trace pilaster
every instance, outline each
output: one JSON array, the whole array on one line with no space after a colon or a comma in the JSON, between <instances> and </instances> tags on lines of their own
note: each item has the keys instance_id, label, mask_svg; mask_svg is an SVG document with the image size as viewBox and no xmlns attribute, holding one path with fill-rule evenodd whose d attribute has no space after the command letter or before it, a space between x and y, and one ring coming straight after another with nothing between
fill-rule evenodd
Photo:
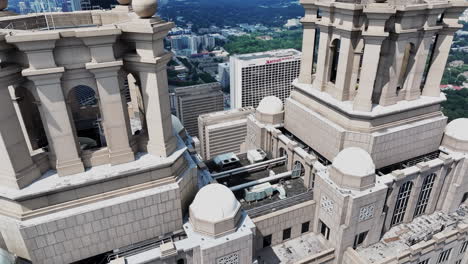
<instances>
[{"instance_id":1,"label":"pilaster","mask_svg":"<svg viewBox=\"0 0 468 264\"><path fill-rule=\"evenodd\" d=\"M372 110L372 98L374 90L374 85L376 80L377 74L377 70L379 66L380 62L381 45L386 35L374 36L364 35L365 43L365 47L364 52L360 79L359 86L357 93L354 99L353 108L355 110L368 112Z\"/></svg>"},{"instance_id":2,"label":"pilaster","mask_svg":"<svg viewBox=\"0 0 468 264\"><path fill-rule=\"evenodd\" d=\"M72 119L69 113L61 86L61 77L64 71L63 66L54 68L37 70L23 70L23 75L35 83L38 95L41 103L40 107L42 111L43 123L50 135L50 140L49 144L53 145L56 156L56 167L57 171L60 176L65 176L79 173L84 171L84 167L80 157L80 150L76 134L73 128Z\"/></svg>"},{"instance_id":3,"label":"pilaster","mask_svg":"<svg viewBox=\"0 0 468 264\"><path fill-rule=\"evenodd\" d=\"M130 141L128 116L128 111L121 94L121 84L119 81L119 71L124 63L120 60L115 59L113 46L116 40L117 36L121 34L121 30L114 28L107 28L99 31L88 32L86 31L76 33L90 49L92 62L86 64L86 69L93 73L97 84L100 101L100 107L103 117L103 123L109 154L111 164L114 165L129 162L135 159L134 154L130 146Z\"/></svg>"},{"instance_id":4,"label":"pilaster","mask_svg":"<svg viewBox=\"0 0 468 264\"><path fill-rule=\"evenodd\" d=\"M32 161L28 147L26 143L25 135L20 131L22 131L18 117L14 107L8 86L12 85L20 79L20 68L15 66L8 66L0 69L0 103L2 106L2 111L0 111L0 155L2 158L0 162L1 166L0 175L0 185L16 189L20 189L28 185L41 176L40 172L36 165Z\"/></svg>"},{"instance_id":5,"label":"pilaster","mask_svg":"<svg viewBox=\"0 0 468 264\"><path fill-rule=\"evenodd\" d=\"M100 99L100 106L103 117L103 123L111 164L114 165L129 162L135 159L134 154L130 146L130 141L128 125L126 121L125 114L128 112L124 105L120 90L120 87L118 73L123 64L122 61L113 61L115 62L97 63L87 63L85 67L95 75Z\"/></svg>"},{"instance_id":6,"label":"pilaster","mask_svg":"<svg viewBox=\"0 0 468 264\"><path fill-rule=\"evenodd\" d=\"M457 29L448 28L438 32L436 39L435 47L433 52L432 59L422 94L425 96L438 97L440 96L440 85L444 72L448 57L453 40L453 35Z\"/></svg>"},{"instance_id":7,"label":"pilaster","mask_svg":"<svg viewBox=\"0 0 468 264\"><path fill-rule=\"evenodd\" d=\"M330 55L330 50L331 32L330 34L331 25L327 26L319 25L320 30L319 53L318 51L317 65L315 77L313 84L313 87L321 91L324 91L327 85L328 81L329 71L330 65L329 53Z\"/></svg>"},{"instance_id":8,"label":"pilaster","mask_svg":"<svg viewBox=\"0 0 468 264\"><path fill-rule=\"evenodd\" d=\"M313 66L315 46L315 40L316 34L315 23L302 21L304 33L303 38L302 48L303 46L299 81L300 83L311 84L312 82Z\"/></svg>"},{"instance_id":9,"label":"pilaster","mask_svg":"<svg viewBox=\"0 0 468 264\"><path fill-rule=\"evenodd\" d=\"M147 151L152 155L166 157L172 154L176 148L176 138L173 132L169 99L167 73L166 71L168 62L171 58L173 54L164 50L163 39L167 34L169 30L173 27L173 23L167 23L158 18L153 18L149 19L137 19L131 22L127 23L121 27L124 34L123 38L128 41L135 44L136 54L129 54L124 57L126 70L136 75L140 80L145 111L145 118L148 137Z\"/></svg>"}]
</instances>

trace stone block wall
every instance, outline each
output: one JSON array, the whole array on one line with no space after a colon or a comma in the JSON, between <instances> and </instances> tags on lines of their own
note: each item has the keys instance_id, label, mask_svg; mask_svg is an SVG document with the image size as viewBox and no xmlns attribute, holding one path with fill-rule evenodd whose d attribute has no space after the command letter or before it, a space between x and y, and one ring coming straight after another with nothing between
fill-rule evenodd
<instances>
[{"instance_id":1,"label":"stone block wall","mask_svg":"<svg viewBox=\"0 0 468 264\"><path fill-rule=\"evenodd\" d=\"M182 224L182 218L179 188L175 183L143 191L72 209L19 223L20 231L30 255L30 259L36 264L68 263L100 254L125 246L169 233L179 228Z\"/></svg>"},{"instance_id":2,"label":"stone block wall","mask_svg":"<svg viewBox=\"0 0 468 264\"><path fill-rule=\"evenodd\" d=\"M309 232L313 231L313 226L315 206L315 201L309 201L262 216L252 219L257 228L254 244L254 250L257 251L263 249L263 240L264 236L272 235L272 241L271 246L279 244L283 242L283 229L291 228L291 239L301 236L301 227L302 223L309 222Z\"/></svg>"}]
</instances>

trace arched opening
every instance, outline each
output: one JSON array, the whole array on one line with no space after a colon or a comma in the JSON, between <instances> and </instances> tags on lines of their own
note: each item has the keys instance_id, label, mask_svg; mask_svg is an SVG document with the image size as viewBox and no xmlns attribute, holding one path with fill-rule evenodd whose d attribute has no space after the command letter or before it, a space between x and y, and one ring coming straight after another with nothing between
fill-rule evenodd
<instances>
[{"instance_id":1,"label":"arched opening","mask_svg":"<svg viewBox=\"0 0 468 264\"><path fill-rule=\"evenodd\" d=\"M101 118L101 114L96 93L91 87L80 85L73 88L68 95L68 100L71 113L73 117L74 124L79 143L82 150L96 149L106 146L106 142Z\"/></svg>"},{"instance_id":2,"label":"arched opening","mask_svg":"<svg viewBox=\"0 0 468 264\"><path fill-rule=\"evenodd\" d=\"M408 43L405 47L401 64L401 67L398 78L397 87L396 86L397 95L404 87L404 85L413 64L414 64L415 54L415 47L413 43Z\"/></svg>"},{"instance_id":3,"label":"arched opening","mask_svg":"<svg viewBox=\"0 0 468 264\"><path fill-rule=\"evenodd\" d=\"M294 178L301 177L305 175L305 169L303 165L300 161L295 161L294 164L292 172L292 178Z\"/></svg>"},{"instance_id":4,"label":"arched opening","mask_svg":"<svg viewBox=\"0 0 468 264\"><path fill-rule=\"evenodd\" d=\"M132 135L139 134L143 128L144 124L144 118L145 114L142 94L140 89L141 85L140 86L139 80L132 74L130 73L123 76L124 87L122 91L122 97L126 105L126 109L128 109L128 113L131 129Z\"/></svg>"},{"instance_id":5,"label":"arched opening","mask_svg":"<svg viewBox=\"0 0 468 264\"><path fill-rule=\"evenodd\" d=\"M333 83L337 82L336 81L338 67L340 51L340 40L338 39L336 39L332 41L330 48L331 49L330 56L331 60L330 69L330 76L329 81Z\"/></svg>"},{"instance_id":6,"label":"arched opening","mask_svg":"<svg viewBox=\"0 0 468 264\"><path fill-rule=\"evenodd\" d=\"M317 67L318 53L320 38L320 28L317 27L315 31L315 36L314 44L315 42L313 53L312 74L315 74Z\"/></svg>"},{"instance_id":7,"label":"arched opening","mask_svg":"<svg viewBox=\"0 0 468 264\"><path fill-rule=\"evenodd\" d=\"M352 75L350 83L349 90L350 99L353 100L359 88L363 58L364 53L365 43L364 39L360 39L356 46L354 50L353 64L353 68Z\"/></svg>"},{"instance_id":8,"label":"arched opening","mask_svg":"<svg viewBox=\"0 0 468 264\"><path fill-rule=\"evenodd\" d=\"M286 164L288 159L288 154L286 150L285 149L281 147L279 150L279 157L286 157Z\"/></svg>"},{"instance_id":9,"label":"arched opening","mask_svg":"<svg viewBox=\"0 0 468 264\"><path fill-rule=\"evenodd\" d=\"M44 129L39 110L38 106L34 97L32 93L26 88L22 87L17 87L14 92L15 98L19 108L22 121L22 126L25 131L26 135L25 134L26 140L29 140L31 150L34 150L42 148L47 148L48 144L47 137Z\"/></svg>"},{"instance_id":10,"label":"arched opening","mask_svg":"<svg viewBox=\"0 0 468 264\"><path fill-rule=\"evenodd\" d=\"M420 88L422 92L426 83L427 77L432 65L434 57L435 51L436 46L438 42L439 36L437 33L433 38L430 46L428 55L425 66L422 79Z\"/></svg>"},{"instance_id":11,"label":"arched opening","mask_svg":"<svg viewBox=\"0 0 468 264\"><path fill-rule=\"evenodd\" d=\"M468 199L468 191L466 194L465 192L460 203L461 204L465 203Z\"/></svg>"}]
</instances>

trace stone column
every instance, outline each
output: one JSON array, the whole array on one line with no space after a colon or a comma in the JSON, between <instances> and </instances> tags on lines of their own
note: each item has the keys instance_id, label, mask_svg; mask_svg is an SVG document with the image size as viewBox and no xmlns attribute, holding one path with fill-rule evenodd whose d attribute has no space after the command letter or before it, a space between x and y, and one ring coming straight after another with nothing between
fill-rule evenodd
<instances>
[{"instance_id":1,"label":"stone column","mask_svg":"<svg viewBox=\"0 0 468 264\"><path fill-rule=\"evenodd\" d=\"M42 114L42 120L45 129L49 135L49 143L55 152L56 158L56 168L59 175L64 176L79 173L84 171L84 167L80 157L80 151L72 119L68 111L61 84L61 77L64 71L64 67L57 67L54 59L53 50L55 46L55 41L61 37L58 32L36 32L26 35L13 35L5 37L8 42L13 44L26 53L29 65L29 68L22 71L22 74L35 84L38 97L40 101L40 110Z\"/></svg>"},{"instance_id":2,"label":"stone column","mask_svg":"<svg viewBox=\"0 0 468 264\"><path fill-rule=\"evenodd\" d=\"M118 36L121 35L121 30L113 27L104 27L100 30L91 32L84 31L75 33L90 49L92 62L86 64L86 69L95 75L100 101L100 107L103 118L103 123L111 164L114 165L129 162L134 160L134 154L130 146L130 142L129 133L130 129L127 121L128 109L124 107L120 90L121 84L119 81L119 72L124 62L116 60L113 46Z\"/></svg>"},{"instance_id":3,"label":"stone column","mask_svg":"<svg viewBox=\"0 0 468 264\"><path fill-rule=\"evenodd\" d=\"M24 119L21 113L20 107L18 103L18 101L22 99L16 96L16 92L15 92L18 86L16 85L10 85L8 88L10 95L12 99L13 105L17 115L18 119L19 120L21 129L26 139L26 143L29 151L32 152L33 150L32 144L30 140L30 136L28 132L25 124Z\"/></svg>"},{"instance_id":4,"label":"stone column","mask_svg":"<svg viewBox=\"0 0 468 264\"><path fill-rule=\"evenodd\" d=\"M62 67L38 70L24 70L22 74L35 83L40 102L40 106L44 125L50 135L50 140L49 145L52 145L56 156L56 168L59 175L64 176L79 173L84 171L84 167L80 157L81 152L73 125L73 120L68 111L65 98L63 92L60 79L64 71Z\"/></svg>"},{"instance_id":5,"label":"stone column","mask_svg":"<svg viewBox=\"0 0 468 264\"><path fill-rule=\"evenodd\" d=\"M428 56L431 43L433 37L433 33L426 31L423 36L421 40L415 55L415 61L413 66L407 78L407 82L405 100L414 100L419 98L421 94L421 84Z\"/></svg>"},{"instance_id":6,"label":"stone column","mask_svg":"<svg viewBox=\"0 0 468 264\"><path fill-rule=\"evenodd\" d=\"M434 52L432 56L432 60L430 66L423 91L423 96L440 97L440 85L444 72L447 61L452 43L453 39L453 34L456 29L444 29L438 33L435 45Z\"/></svg>"},{"instance_id":7,"label":"stone column","mask_svg":"<svg viewBox=\"0 0 468 264\"><path fill-rule=\"evenodd\" d=\"M329 60L330 48L330 35L329 31L331 26L327 26L319 25L320 29L320 37L318 53L317 65L315 77L313 84L313 87L322 91L324 91L326 87L328 82L329 71L329 67L330 58Z\"/></svg>"},{"instance_id":8,"label":"stone column","mask_svg":"<svg viewBox=\"0 0 468 264\"><path fill-rule=\"evenodd\" d=\"M341 32L340 48L338 62L337 75L335 84L335 88L333 94L335 98L341 101L345 101L349 99L349 87L351 80L352 73L353 67L353 58L354 52L352 36L352 32L346 31Z\"/></svg>"},{"instance_id":9,"label":"stone column","mask_svg":"<svg viewBox=\"0 0 468 264\"><path fill-rule=\"evenodd\" d=\"M134 160L134 154L129 143L130 140L128 131L128 125L125 116L127 109L123 106L121 97L118 72L123 64L122 61L114 61L116 62L104 63L88 63L85 67L95 75L100 99L100 106L103 117L103 123L111 165L114 165L129 162Z\"/></svg>"},{"instance_id":10,"label":"stone column","mask_svg":"<svg viewBox=\"0 0 468 264\"><path fill-rule=\"evenodd\" d=\"M0 113L0 157L2 157L0 163L1 167L0 174L0 185L11 188L20 189L28 185L40 176L40 172L36 165L32 161L28 147L26 143L25 135L23 134L17 114L13 105L8 86L13 85L21 77L19 74L21 68L14 66L8 66L0 69L0 103L2 106Z\"/></svg>"},{"instance_id":11,"label":"stone column","mask_svg":"<svg viewBox=\"0 0 468 264\"><path fill-rule=\"evenodd\" d=\"M304 30L302 48L303 46L299 81L301 83L308 84L312 84L313 64L315 47L316 43L315 44L316 31L314 22L308 22L302 21L303 26Z\"/></svg>"},{"instance_id":12,"label":"stone column","mask_svg":"<svg viewBox=\"0 0 468 264\"><path fill-rule=\"evenodd\" d=\"M407 45L410 43L408 38L411 37L407 34L403 35L394 34L390 36L390 41L391 51L389 55L390 56L386 61L387 65L383 65L384 69L388 69L387 72L389 80L387 84L382 88L382 92L380 96L379 104L383 106L387 106L395 104L398 100L399 95L402 95L402 92L407 92L403 89L406 85L406 79L403 79L398 91L398 86L400 79L400 74L405 74L403 71L403 61ZM411 67L415 64L408 61L407 70L412 68ZM411 52L409 59L411 59Z\"/></svg>"},{"instance_id":13,"label":"stone column","mask_svg":"<svg viewBox=\"0 0 468 264\"><path fill-rule=\"evenodd\" d=\"M383 41L386 36L364 36L365 41L365 45L363 57L363 61L361 71L359 86L357 93L354 99L353 109L359 111L364 111L368 112L372 110L372 99L377 72L380 63L380 59L381 47Z\"/></svg>"},{"instance_id":14,"label":"stone column","mask_svg":"<svg viewBox=\"0 0 468 264\"><path fill-rule=\"evenodd\" d=\"M169 98L167 74L166 69L166 65L171 58L172 54L164 50L163 40L169 30L173 27L173 23L164 22L158 18L153 18L149 19L136 19L122 25L123 39L135 44L136 54L127 54L124 58L124 63L127 71L132 73L139 77L140 81L145 112L145 118L148 137L147 151L152 155L166 157L170 156L176 150L176 138L173 132Z\"/></svg>"},{"instance_id":15,"label":"stone column","mask_svg":"<svg viewBox=\"0 0 468 264\"><path fill-rule=\"evenodd\" d=\"M172 122L169 99L167 74L166 69L166 65L172 56L169 52L166 56L160 58L156 64L140 64L138 75L140 79L143 96L146 118L145 117L149 139L147 147L148 152L154 155L166 157L173 153L176 147L176 139L173 133Z\"/></svg>"}]
</instances>

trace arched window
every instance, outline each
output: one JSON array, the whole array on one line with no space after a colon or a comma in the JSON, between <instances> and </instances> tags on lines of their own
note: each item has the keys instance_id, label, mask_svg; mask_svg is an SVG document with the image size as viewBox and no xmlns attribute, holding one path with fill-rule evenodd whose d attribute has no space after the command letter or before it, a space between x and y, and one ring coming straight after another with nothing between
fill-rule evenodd
<instances>
[{"instance_id":1,"label":"arched window","mask_svg":"<svg viewBox=\"0 0 468 264\"><path fill-rule=\"evenodd\" d=\"M73 88L68 95L68 101L73 118L77 136L82 150L100 148L106 146L106 142L104 132L101 121L101 114L96 93L91 87L80 85Z\"/></svg>"},{"instance_id":2,"label":"arched window","mask_svg":"<svg viewBox=\"0 0 468 264\"><path fill-rule=\"evenodd\" d=\"M338 67L340 50L340 40L338 39L334 39L330 47L331 51L330 56L331 60L330 71L330 77L329 81L333 83L337 82L336 81Z\"/></svg>"},{"instance_id":3,"label":"arched window","mask_svg":"<svg viewBox=\"0 0 468 264\"><path fill-rule=\"evenodd\" d=\"M425 177L425 178L422 185L420 194L417 203L414 214L414 218L415 217L419 216L425 213L430 197L436 176L436 175L437 174L433 173Z\"/></svg>"},{"instance_id":4,"label":"arched window","mask_svg":"<svg viewBox=\"0 0 468 264\"><path fill-rule=\"evenodd\" d=\"M411 66L414 62L415 50L414 44L410 43L408 43L405 48L402 61L401 68L400 72L399 73L397 85L397 93L401 90L403 89L405 82L410 70L411 70Z\"/></svg>"},{"instance_id":5,"label":"arched window","mask_svg":"<svg viewBox=\"0 0 468 264\"><path fill-rule=\"evenodd\" d=\"M305 172L305 168L304 167L300 161L295 161L294 166L292 172L292 178L295 178L304 176Z\"/></svg>"},{"instance_id":6,"label":"arched window","mask_svg":"<svg viewBox=\"0 0 468 264\"><path fill-rule=\"evenodd\" d=\"M391 222L391 226L396 225L402 222L406 211L413 184L411 181L409 181L405 183L400 187L395 206L392 219Z\"/></svg>"},{"instance_id":7,"label":"arched window","mask_svg":"<svg viewBox=\"0 0 468 264\"><path fill-rule=\"evenodd\" d=\"M286 164L288 159L288 154L286 150L284 148L280 148L279 151L279 157L286 157Z\"/></svg>"}]
</instances>

